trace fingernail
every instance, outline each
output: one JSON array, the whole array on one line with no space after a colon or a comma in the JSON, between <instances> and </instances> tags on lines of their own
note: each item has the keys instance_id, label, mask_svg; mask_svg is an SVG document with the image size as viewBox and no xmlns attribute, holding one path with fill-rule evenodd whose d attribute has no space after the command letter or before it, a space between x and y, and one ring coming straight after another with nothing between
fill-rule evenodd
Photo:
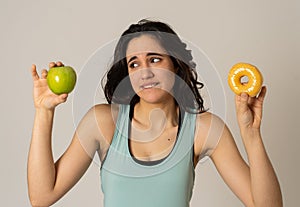
<instances>
[{"instance_id":1,"label":"fingernail","mask_svg":"<svg viewBox=\"0 0 300 207\"><path fill-rule=\"evenodd\" d=\"M243 92L241 95L242 98L247 98L248 97L247 93Z\"/></svg>"}]
</instances>

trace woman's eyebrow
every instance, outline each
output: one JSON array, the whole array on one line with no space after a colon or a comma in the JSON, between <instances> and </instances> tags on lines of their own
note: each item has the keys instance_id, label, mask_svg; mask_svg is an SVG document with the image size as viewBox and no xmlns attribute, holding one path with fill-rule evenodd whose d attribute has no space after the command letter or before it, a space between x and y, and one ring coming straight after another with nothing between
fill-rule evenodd
<instances>
[{"instance_id":1,"label":"woman's eyebrow","mask_svg":"<svg viewBox=\"0 0 300 207\"><path fill-rule=\"evenodd\" d=\"M152 52L151 53L147 53L147 56L159 56L163 57L163 54Z\"/></svg>"},{"instance_id":2,"label":"woman's eyebrow","mask_svg":"<svg viewBox=\"0 0 300 207\"><path fill-rule=\"evenodd\" d=\"M158 53L154 52L150 52L145 55L147 56L158 56L162 57L165 55ZM138 58L136 57L138 56L134 56L132 57L128 60L127 64L132 61Z\"/></svg>"},{"instance_id":3,"label":"woman's eyebrow","mask_svg":"<svg viewBox=\"0 0 300 207\"><path fill-rule=\"evenodd\" d=\"M131 57L128 61L127 64L134 60L135 59L137 59L137 56L135 56Z\"/></svg>"}]
</instances>

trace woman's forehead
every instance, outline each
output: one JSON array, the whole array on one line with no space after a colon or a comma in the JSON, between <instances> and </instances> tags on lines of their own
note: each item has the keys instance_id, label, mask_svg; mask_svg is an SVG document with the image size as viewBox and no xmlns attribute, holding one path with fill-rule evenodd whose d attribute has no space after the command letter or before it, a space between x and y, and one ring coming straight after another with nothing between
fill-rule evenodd
<instances>
[{"instance_id":1,"label":"woman's forehead","mask_svg":"<svg viewBox=\"0 0 300 207\"><path fill-rule=\"evenodd\" d=\"M154 53L167 54L166 50L164 49L156 38L150 35L141 35L141 36L134 38L129 42L127 47L126 54L127 57L140 54L147 53Z\"/></svg>"}]
</instances>

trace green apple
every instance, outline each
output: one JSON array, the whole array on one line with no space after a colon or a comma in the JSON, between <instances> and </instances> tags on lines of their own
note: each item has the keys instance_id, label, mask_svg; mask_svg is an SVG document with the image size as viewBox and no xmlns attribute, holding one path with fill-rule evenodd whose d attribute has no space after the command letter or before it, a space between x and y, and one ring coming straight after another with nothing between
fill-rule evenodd
<instances>
[{"instance_id":1,"label":"green apple","mask_svg":"<svg viewBox=\"0 0 300 207\"><path fill-rule=\"evenodd\" d=\"M49 87L52 92L58 95L65 93L70 93L74 88L76 83L76 79L77 79L75 70L72 67L68 66L63 66L61 67L54 67L49 69L47 76L47 82Z\"/></svg>"}]
</instances>

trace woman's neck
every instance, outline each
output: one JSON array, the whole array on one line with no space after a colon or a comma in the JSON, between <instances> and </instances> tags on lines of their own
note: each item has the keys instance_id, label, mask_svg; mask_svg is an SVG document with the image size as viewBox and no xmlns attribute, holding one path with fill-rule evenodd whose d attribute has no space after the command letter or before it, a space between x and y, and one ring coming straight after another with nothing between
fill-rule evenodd
<instances>
[{"instance_id":1,"label":"woman's neck","mask_svg":"<svg viewBox=\"0 0 300 207\"><path fill-rule=\"evenodd\" d=\"M147 128L151 127L155 127L155 125L159 125L160 126L163 124L166 128L173 127L178 125L178 119L179 111L174 99L171 100L163 103L155 104L145 102L141 99L136 105L134 109L134 115L133 119L144 127Z\"/></svg>"}]
</instances>

